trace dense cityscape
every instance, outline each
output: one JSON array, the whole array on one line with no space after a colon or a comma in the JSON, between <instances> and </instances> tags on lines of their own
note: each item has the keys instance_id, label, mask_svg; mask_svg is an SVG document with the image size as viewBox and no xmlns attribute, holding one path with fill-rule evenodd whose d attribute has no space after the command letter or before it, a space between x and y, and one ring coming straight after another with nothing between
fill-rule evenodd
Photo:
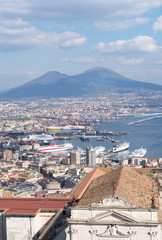
<instances>
[{"instance_id":1,"label":"dense cityscape","mask_svg":"<svg viewBox=\"0 0 162 240\"><path fill-rule=\"evenodd\" d=\"M151 1L145 0L138 1L134 0L85 0L38 1L26 0L0 0L0 160L0 240L135 240L162 240L162 77L162 0Z\"/></svg>"},{"instance_id":2,"label":"dense cityscape","mask_svg":"<svg viewBox=\"0 0 162 240\"><path fill-rule=\"evenodd\" d=\"M9 196L14 197L56 196L68 194L85 173L86 167L104 167L106 166L129 165L133 167L161 167L162 163L162 158L154 158L135 156L126 155L124 159L118 161L117 157L113 158L117 154L110 149L105 149L105 147L100 147L90 146L88 139L94 136L98 142L107 139L113 142L117 145L119 141L115 138L117 136L130 134L127 132L111 132L107 129L100 131L95 131L95 126L103 122L108 122L123 118L128 118L134 115L155 111L161 111L161 95L155 94L151 94L143 97L132 94L119 95L114 93L109 96L93 98L75 98L41 99L24 100L0 101L0 111L1 123L0 127L1 133L1 146L0 150L1 162L1 197ZM43 147L47 148L56 141L60 147L59 140L64 140L69 143L71 139L79 139L86 142L87 147L96 150L94 163L87 162L87 155L85 149L79 149L79 146L74 147L71 143L71 147L65 151L42 151Z\"/></svg>"},{"instance_id":3,"label":"dense cityscape","mask_svg":"<svg viewBox=\"0 0 162 240\"><path fill-rule=\"evenodd\" d=\"M0 101L0 115L1 119L0 128L0 136L1 140L0 147L0 194L3 206L3 199L12 199L12 204L16 204L17 199L21 199L24 205L27 200L44 198L49 200L64 199L65 201L76 201L79 186L83 184L85 178L89 178L89 174L97 174L92 171L102 171L96 176L100 176L108 171L118 171L118 169L127 166L132 169L135 169L138 174L146 175L156 180L161 188L162 180L162 156L158 157L145 157L147 149L143 148L137 149L138 154L134 152L128 154L129 142L119 143L120 136L129 136L129 132L110 131L107 128L96 132L96 127L103 123L107 123L126 118L139 115L143 116L144 120L147 118L161 117L160 113L162 108L160 93L150 92L142 96L135 94L112 94L100 97L78 98L32 99ZM47 232L45 225L42 232L40 228L35 238L28 238L31 239L46 239ZM85 143L86 149L83 149L76 145L74 147L71 141L77 139ZM102 141L108 141L116 145L110 149L102 147ZM63 239L54 231L55 227L51 228L53 238L47 238L48 239ZM89 141L90 138L94 138L98 141L100 146L92 146ZM16 227L15 239L19 236L20 232ZM118 154L122 152L128 153L122 158ZM21 207L21 212L25 211L26 207ZM56 215L51 213L50 219ZM12 210L16 215L18 210ZM41 238L38 237L40 233L43 234ZM27 239L28 234L26 236L22 239ZM158 190L160 195L162 190ZM59 143L60 140L65 143ZM5 239L2 233L2 239ZM127 172L126 176L131 173ZM102 169L106 169L104 173ZM7 201L4 202L8 206ZM9 232L13 232L8 228Z\"/></svg>"},{"instance_id":4,"label":"dense cityscape","mask_svg":"<svg viewBox=\"0 0 162 240\"><path fill-rule=\"evenodd\" d=\"M134 152L124 155L124 158L120 158L118 154L121 152L128 152L129 146L129 142L119 143L120 136L131 134L127 132L110 131L107 129L96 131L96 127L103 123L107 123L121 119L127 118L141 114L145 120L145 116L153 118L160 115L162 107L161 102L161 96L159 92L152 93L141 96L135 94L115 94L99 97L76 98L34 99L0 101L0 115L1 119L0 128L0 136L1 140L0 147L0 192L1 200L6 199L21 199L25 201L32 199L63 199L66 201L75 201L77 197L78 192L77 188L83 183L88 176L97 170L102 172L98 176L105 174L102 169L106 171L118 171L118 169L127 166L139 173L157 181L161 190L162 180L162 156L158 157L145 157L147 149L139 150L146 152L138 154ZM85 142L86 149L82 149L76 145L74 147L70 141L76 139ZM116 144L113 148L109 149L102 146L102 142L107 140ZM38 235L31 239L46 239L38 237L40 233L46 236L47 230L43 226L43 231L38 228ZM94 138L98 141L100 146L92 146L89 141L89 138ZM50 239L60 239L55 232ZM50 220L55 215L51 214ZM60 140L65 143L59 143ZM5 239L1 232L3 239ZM110 236L114 234L109 233ZM159 193L161 197L161 191Z\"/></svg>"}]
</instances>

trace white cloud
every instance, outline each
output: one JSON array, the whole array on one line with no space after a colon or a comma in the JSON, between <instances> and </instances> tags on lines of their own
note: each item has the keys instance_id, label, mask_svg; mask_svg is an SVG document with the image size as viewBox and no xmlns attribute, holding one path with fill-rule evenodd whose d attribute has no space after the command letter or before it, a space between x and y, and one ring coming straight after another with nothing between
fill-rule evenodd
<instances>
[{"instance_id":1,"label":"white cloud","mask_svg":"<svg viewBox=\"0 0 162 240\"><path fill-rule=\"evenodd\" d=\"M152 37L146 36L136 36L138 37L128 40L119 40L115 42L111 42L105 43L101 42L92 47L92 51L93 50L103 53L113 53L117 52L121 53L132 52L146 52L151 53L156 52L159 48L156 44L154 39Z\"/></svg>"},{"instance_id":2,"label":"white cloud","mask_svg":"<svg viewBox=\"0 0 162 240\"><path fill-rule=\"evenodd\" d=\"M29 1L25 0L0 0L0 12L2 16L12 16L10 15L14 16L18 14L28 14L30 13L31 3L30 5L30 0Z\"/></svg>"},{"instance_id":3,"label":"white cloud","mask_svg":"<svg viewBox=\"0 0 162 240\"><path fill-rule=\"evenodd\" d=\"M158 18L157 19L155 23L154 22L153 28L154 32L162 31L162 15Z\"/></svg>"},{"instance_id":4,"label":"white cloud","mask_svg":"<svg viewBox=\"0 0 162 240\"><path fill-rule=\"evenodd\" d=\"M65 48L79 46L83 44L86 40L86 38L78 33L70 31L62 32L63 33L58 33L50 31L46 31L40 30L32 26L29 26L27 22L23 21L20 19L16 19L13 21L1 21L0 32L0 48L4 50L11 50L15 48L18 49L22 49L32 47L58 47Z\"/></svg>"},{"instance_id":5,"label":"white cloud","mask_svg":"<svg viewBox=\"0 0 162 240\"><path fill-rule=\"evenodd\" d=\"M60 40L59 46L60 45L62 47L68 48L69 47L79 46L83 44L86 41L86 37L82 37L80 34L73 32L65 32L63 33L59 36Z\"/></svg>"},{"instance_id":6,"label":"white cloud","mask_svg":"<svg viewBox=\"0 0 162 240\"><path fill-rule=\"evenodd\" d=\"M16 18L18 19L6 20L0 20L0 24L5 26L8 27L17 27L26 26L27 24L28 23L24 21L20 18Z\"/></svg>"},{"instance_id":7,"label":"white cloud","mask_svg":"<svg viewBox=\"0 0 162 240\"><path fill-rule=\"evenodd\" d=\"M144 60L141 56L141 58L133 58L129 59L123 58L118 58L118 59L122 64L127 65L135 65L140 64L144 62Z\"/></svg>"},{"instance_id":8,"label":"white cloud","mask_svg":"<svg viewBox=\"0 0 162 240\"><path fill-rule=\"evenodd\" d=\"M58 1L48 0L44 1L40 0L35 1L31 0L0 0L0 11L3 17L22 17L29 21L36 20L40 20L42 21L50 19L55 20L53 19L62 20L88 20L86 19L93 20L99 20L113 16L117 17L118 16L126 17L139 16L144 13L154 8L162 6L162 0L121 0L87 0L62 0Z\"/></svg>"},{"instance_id":9,"label":"white cloud","mask_svg":"<svg viewBox=\"0 0 162 240\"><path fill-rule=\"evenodd\" d=\"M93 27L100 30L109 30L107 31L120 30L129 29L129 28L141 25L147 23L149 20L149 18L136 18L132 19L128 19L115 22L97 22L93 24Z\"/></svg>"}]
</instances>

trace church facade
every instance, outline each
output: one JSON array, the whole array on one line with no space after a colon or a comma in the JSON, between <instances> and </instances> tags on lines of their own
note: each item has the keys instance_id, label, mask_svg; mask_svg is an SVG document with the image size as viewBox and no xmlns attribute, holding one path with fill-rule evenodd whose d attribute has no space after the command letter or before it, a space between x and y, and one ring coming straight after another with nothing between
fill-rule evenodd
<instances>
[{"instance_id":1,"label":"church facade","mask_svg":"<svg viewBox=\"0 0 162 240\"><path fill-rule=\"evenodd\" d=\"M124 200L117 197L111 196L111 197L103 199L100 203L96 204L92 204L91 207L74 207L70 208L70 218L67 219L67 221L54 238L56 240L84 240L82 239L91 240L130 240L162 240L162 232L159 220L158 219L158 209L148 209L136 208L135 205L131 205L124 201Z\"/></svg>"}]
</instances>

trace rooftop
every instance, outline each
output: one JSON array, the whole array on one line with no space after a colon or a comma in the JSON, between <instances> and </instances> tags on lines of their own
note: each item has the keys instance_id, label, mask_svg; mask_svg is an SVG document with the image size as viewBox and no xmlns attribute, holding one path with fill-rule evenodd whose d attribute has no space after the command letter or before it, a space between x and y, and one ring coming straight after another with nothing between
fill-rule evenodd
<instances>
[{"instance_id":1,"label":"rooftop","mask_svg":"<svg viewBox=\"0 0 162 240\"><path fill-rule=\"evenodd\" d=\"M39 211L44 210L51 210L55 211L56 210L63 209L66 205L72 201L72 199L68 198L0 198L0 210L3 211L2 214L13 215L36 215Z\"/></svg>"},{"instance_id":2,"label":"rooftop","mask_svg":"<svg viewBox=\"0 0 162 240\"><path fill-rule=\"evenodd\" d=\"M125 166L122 166L103 175L92 181L80 200L77 206L81 206L87 207L94 203L98 203L103 199L110 196L114 196L122 198L130 204L135 204L137 208L152 208L153 202L154 201L155 208L159 206L158 195L158 183L154 180L146 176L139 173L133 169Z\"/></svg>"},{"instance_id":3,"label":"rooftop","mask_svg":"<svg viewBox=\"0 0 162 240\"><path fill-rule=\"evenodd\" d=\"M79 185L73 193L73 197L77 198L75 199L80 199L89 186L93 180L111 171L111 168L96 168L96 169L92 171L84 177L85 178L81 181Z\"/></svg>"}]
</instances>

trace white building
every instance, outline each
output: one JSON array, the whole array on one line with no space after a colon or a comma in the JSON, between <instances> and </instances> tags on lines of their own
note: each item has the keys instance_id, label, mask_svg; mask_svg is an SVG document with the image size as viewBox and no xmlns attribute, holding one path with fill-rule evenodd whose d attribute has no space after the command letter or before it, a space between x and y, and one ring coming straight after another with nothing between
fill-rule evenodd
<instances>
[{"instance_id":1,"label":"white building","mask_svg":"<svg viewBox=\"0 0 162 240\"><path fill-rule=\"evenodd\" d=\"M120 167L102 175L98 172L98 176L94 177L95 171L93 173L89 173L85 179L81 183L77 190L74 192L76 195L76 199L75 206L69 208L70 210L70 214L65 223L56 230L55 233L51 239L56 240L84 240L82 239L91 240L149 240L162 240L162 230L161 226L162 220L160 216L159 195L157 183L153 179L149 178L134 170L127 167ZM92 181L88 181L91 177Z\"/></svg>"},{"instance_id":2,"label":"white building","mask_svg":"<svg viewBox=\"0 0 162 240\"><path fill-rule=\"evenodd\" d=\"M0 240L34 240L38 239L46 227L47 223L54 222L54 225L58 223L55 221L55 217L57 220L62 212L62 210L71 199L65 198L0 198Z\"/></svg>"},{"instance_id":3,"label":"white building","mask_svg":"<svg viewBox=\"0 0 162 240\"><path fill-rule=\"evenodd\" d=\"M66 224L57 235L57 236L52 239L59 240L64 240L62 239L71 240L80 240L84 239L89 240L114 240L114 239L118 240L122 239L123 240L160 240L162 239L160 222L157 217L157 209L145 209L135 208L135 206L131 206L127 203L121 199L113 197L103 199L100 203L93 206L89 208L76 208L78 207L71 208L71 216L68 220Z\"/></svg>"}]
</instances>

